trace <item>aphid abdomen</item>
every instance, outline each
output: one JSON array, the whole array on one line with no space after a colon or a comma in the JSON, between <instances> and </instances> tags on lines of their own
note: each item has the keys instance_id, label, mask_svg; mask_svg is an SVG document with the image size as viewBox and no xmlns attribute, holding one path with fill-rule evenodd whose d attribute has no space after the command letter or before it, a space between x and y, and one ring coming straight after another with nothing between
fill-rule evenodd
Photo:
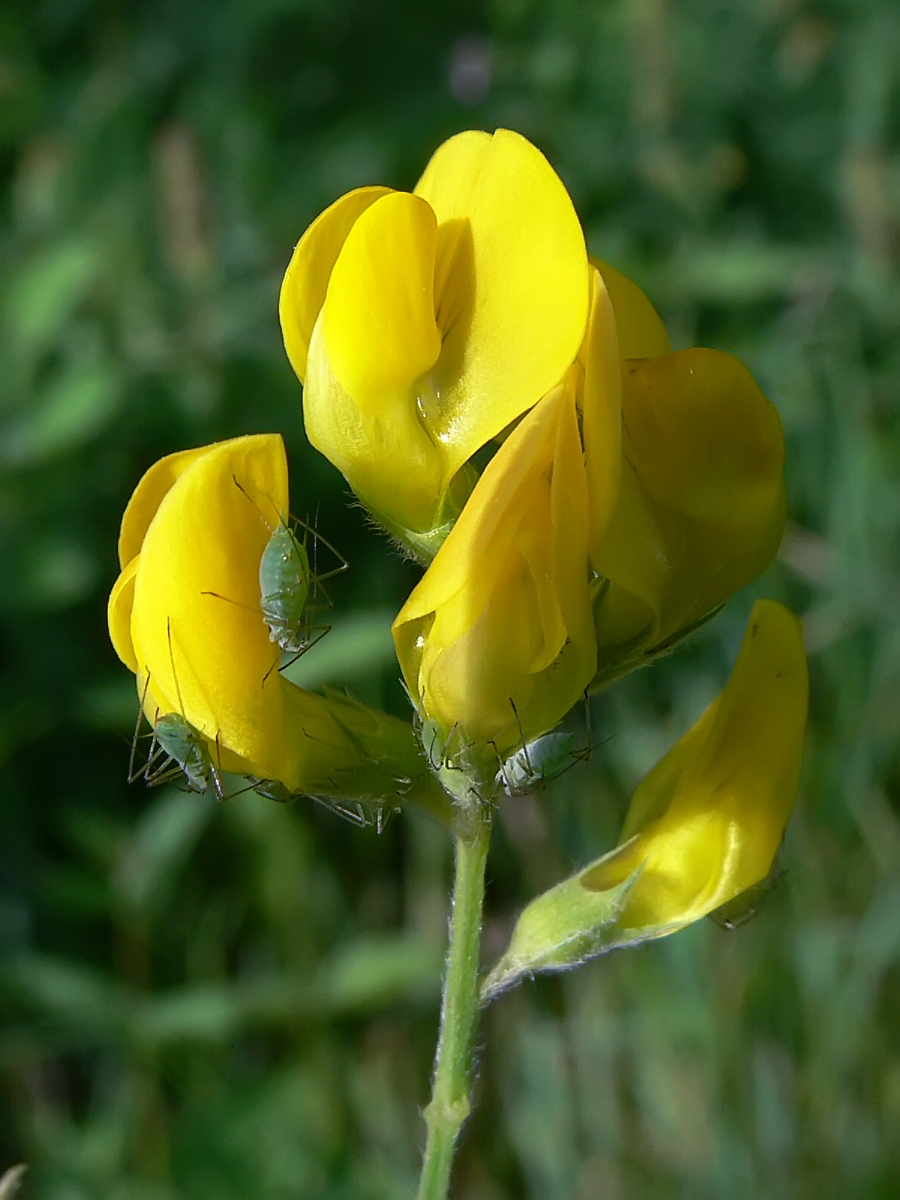
<instances>
[{"instance_id":1,"label":"aphid abdomen","mask_svg":"<svg viewBox=\"0 0 900 1200\"><path fill-rule=\"evenodd\" d=\"M311 575L306 550L286 524L281 524L273 531L260 562L259 578L260 588L260 607L272 641L287 653L295 653L305 648L308 641L305 613L310 589Z\"/></svg>"},{"instance_id":2,"label":"aphid abdomen","mask_svg":"<svg viewBox=\"0 0 900 1200\"><path fill-rule=\"evenodd\" d=\"M203 793L207 790L212 766L209 751L201 734L181 714L169 713L159 718L154 727L154 737L166 754L182 771L187 787L192 791Z\"/></svg>"},{"instance_id":3,"label":"aphid abdomen","mask_svg":"<svg viewBox=\"0 0 900 1200\"><path fill-rule=\"evenodd\" d=\"M507 758L496 774L496 781L509 796L520 795L552 779L564 771L576 756L575 747L575 735L570 732L551 732L523 745Z\"/></svg>"}]
</instances>

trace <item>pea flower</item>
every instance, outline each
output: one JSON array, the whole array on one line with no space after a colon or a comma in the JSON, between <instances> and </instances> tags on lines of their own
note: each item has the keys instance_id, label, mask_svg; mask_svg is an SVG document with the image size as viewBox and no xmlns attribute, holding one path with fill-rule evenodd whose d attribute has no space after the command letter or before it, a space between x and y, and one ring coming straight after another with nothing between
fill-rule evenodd
<instances>
[{"instance_id":1,"label":"pea flower","mask_svg":"<svg viewBox=\"0 0 900 1200\"><path fill-rule=\"evenodd\" d=\"M799 622L782 604L761 600L754 606L735 666L723 692L635 790L617 848L534 900L520 916L507 951L491 973L484 990L487 998L513 985L523 974L567 968L604 951L673 933L757 885L769 872L790 815L799 783L808 697L808 675Z\"/></svg>"},{"instance_id":2,"label":"pea flower","mask_svg":"<svg viewBox=\"0 0 900 1200\"><path fill-rule=\"evenodd\" d=\"M309 439L344 475L363 504L421 559L430 560L470 492L475 473L465 466L472 455L560 383L579 350L588 316L588 265L581 227L565 188L541 153L520 135L502 128L492 135L472 130L453 137L437 150L412 194L378 187L363 188L341 197L314 222L297 245L282 286L280 316L288 356L304 387L304 416Z\"/></svg>"},{"instance_id":3,"label":"pea flower","mask_svg":"<svg viewBox=\"0 0 900 1200\"><path fill-rule=\"evenodd\" d=\"M394 622L395 645L409 691L423 715L459 746L490 745L495 769L497 757L553 728L580 697L596 671L596 647L589 589L588 538L592 515L596 524L612 511L618 462L619 370L612 312L602 281L595 270L586 345L592 350L572 366L564 379L521 419L485 468L453 529ZM595 452L595 480L589 486L576 408L584 408L585 439ZM615 371L603 367L610 360Z\"/></svg>"},{"instance_id":4,"label":"pea flower","mask_svg":"<svg viewBox=\"0 0 900 1200\"><path fill-rule=\"evenodd\" d=\"M617 502L611 518L591 531L591 562L599 577L595 607L598 642L598 672L593 684L597 687L675 643L718 609L730 595L762 572L774 558L783 533L786 510L783 433L779 416L742 362L727 354L702 348L670 353L664 326L641 290L601 262L615 315L622 356L622 462Z\"/></svg>"},{"instance_id":5,"label":"pea flower","mask_svg":"<svg viewBox=\"0 0 900 1200\"><path fill-rule=\"evenodd\" d=\"M138 691L151 726L170 713L183 718L204 740L218 769L277 782L287 792L371 799L392 798L412 788L424 771L410 727L339 696L318 696L293 685L278 672L279 648L273 644L260 607L259 566L271 535L288 514L288 476L283 444L279 435L253 435L171 455L154 464L140 482L123 516L119 545L122 570L109 599L109 630L118 656L136 674Z\"/></svg>"}]
</instances>

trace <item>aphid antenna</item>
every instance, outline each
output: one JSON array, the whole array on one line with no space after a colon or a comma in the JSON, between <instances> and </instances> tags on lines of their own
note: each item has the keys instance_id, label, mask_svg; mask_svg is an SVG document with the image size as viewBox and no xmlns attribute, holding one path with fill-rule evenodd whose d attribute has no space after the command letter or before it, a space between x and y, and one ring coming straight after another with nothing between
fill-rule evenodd
<instances>
[{"instance_id":1,"label":"aphid antenna","mask_svg":"<svg viewBox=\"0 0 900 1200\"><path fill-rule=\"evenodd\" d=\"M528 771L533 773L533 767L529 756L527 743L525 739L522 723L513 699L510 696L509 702L513 712L518 730L523 754Z\"/></svg>"},{"instance_id":2,"label":"aphid antenna","mask_svg":"<svg viewBox=\"0 0 900 1200\"><path fill-rule=\"evenodd\" d=\"M512 788L506 769L505 761L501 755L499 749L495 740L490 740L488 744L493 748L498 762L498 772L502 777L502 783L503 789L507 794L511 794Z\"/></svg>"},{"instance_id":3,"label":"aphid antenna","mask_svg":"<svg viewBox=\"0 0 900 1200\"><path fill-rule=\"evenodd\" d=\"M127 780L129 784L134 783L146 771L146 766L139 771L135 772L135 760L137 747L140 735L140 730L144 714L144 704L149 686L150 676L148 672L142 691L139 703L138 713L130 749ZM154 739L151 733L151 750Z\"/></svg>"},{"instance_id":4,"label":"aphid antenna","mask_svg":"<svg viewBox=\"0 0 900 1200\"><path fill-rule=\"evenodd\" d=\"M313 536L313 559L315 564L317 553L317 545L320 541L336 558L340 565L334 569L322 575L319 579L328 579L349 569L349 564L340 552L326 539L318 532L317 525L312 526L306 521L297 517L291 517L287 520L279 511L272 497L268 496L274 512L277 524L289 530L292 524L301 527ZM233 481L238 489L254 508L269 531L274 532L273 526L269 522L256 501L239 481L236 476L232 474ZM318 506L317 508L316 523L318 519Z\"/></svg>"},{"instance_id":5,"label":"aphid antenna","mask_svg":"<svg viewBox=\"0 0 900 1200\"><path fill-rule=\"evenodd\" d=\"M228 797L225 791L222 777L220 735L220 731L217 730L215 738L216 760L215 762L210 761L210 774L217 799L221 803L225 801ZM240 791L250 790L245 788Z\"/></svg>"},{"instance_id":6,"label":"aphid antenna","mask_svg":"<svg viewBox=\"0 0 900 1200\"><path fill-rule=\"evenodd\" d=\"M308 521L291 515L290 521L293 525L301 527L312 536L313 543L312 556L314 573L319 582L329 579L340 574L349 569L349 563L335 546L319 532L318 527L319 506L317 504L315 517L312 526ZM317 567L318 548L319 542L338 560L338 565L332 569L319 575Z\"/></svg>"},{"instance_id":7,"label":"aphid antenna","mask_svg":"<svg viewBox=\"0 0 900 1200\"><path fill-rule=\"evenodd\" d=\"M171 618L167 615L167 638L170 663L177 697L179 705L179 712L183 720L186 722L184 707L176 672L171 631Z\"/></svg>"},{"instance_id":8,"label":"aphid antenna","mask_svg":"<svg viewBox=\"0 0 900 1200\"><path fill-rule=\"evenodd\" d=\"M273 528L269 523L259 505L237 478L232 472L232 478L235 485L255 510L271 534L273 532ZM269 497L270 501L275 512L277 523L285 524L273 500Z\"/></svg>"},{"instance_id":9,"label":"aphid antenna","mask_svg":"<svg viewBox=\"0 0 900 1200\"><path fill-rule=\"evenodd\" d=\"M204 590L199 593L205 596L212 596L240 608L252 613L259 614L259 606L248 605L216 592L208 590Z\"/></svg>"}]
</instances>

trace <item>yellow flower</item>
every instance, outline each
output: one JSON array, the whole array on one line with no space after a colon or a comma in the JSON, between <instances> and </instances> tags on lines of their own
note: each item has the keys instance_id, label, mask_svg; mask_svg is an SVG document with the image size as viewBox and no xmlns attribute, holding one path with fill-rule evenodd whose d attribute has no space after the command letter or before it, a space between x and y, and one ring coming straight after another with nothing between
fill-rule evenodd
<instances>
[{"instance_id":1,"label":"yellow flower","mask_svg":"<svg viewBox=\"0 0 900 1200\"><path fill-rule=\"evenodd\" d=\"M287 353L304 386L304 418L310 441L340 469L362 502L394 533L426 559L433 555L471 488L467 460L561 381L583 341L588 309L588 266L581 227L564 187L540 152L518 134L500 129L494 135L466 131L440 146L412 194L368 187L343 196L317 219L299 242L282 285L280 312Z\"/></svg>"},{"instance_id":2,"label":"yellow flower","mask_svg":"<svg viewBox=\"0 0 900 1200\"><path fill-rule=\"evenodd\" d=\"M562 384L551 390L514 428L485 469L452 531L394 622L395 645L409 692L424 718L434 722L445 738L454 730L448 749L490 744L494 760L554 727L580 697L595 671L596 653L589 587L588 531L608 520L615 502L619 463L619 364L612 311L601 277L592 270L592 301L584 347ZM581 409L591 479L586 475L576 407Z\"/></svg>"},{"instance_id":3,"label":"yellow flower","mask_svg":"<svg viewBox=\"0 0 900 1200\"><path fill-rule=\"evenodd\" d=\"M204 740L216 768L279 782L289 791L376 799L405 790L422 770L410 727L341 698L316 696L290 683L278 672L279 649L272 642L260 608L259 566L269 538L288 513L287 466L282 441L278 435L255 435L175 454L156 463L141 480L123 516L119 546L122 570L109 601L109 631L118 656L137 676L138 691L151 726L170 713L186 720Z\"/></svg>"},{"instance_id":4,"label":"yellow flower","mask_svg":"<svg viewBox=\"0 0 900 1200\"><path fill-rule=\"evenodd\" d=\"M595 671L594 635L587 581L587 491L571 385L561 385L540 401L511 433L486 468L454 528L394 622L395 644L407 686L423 715L447 733L456 728L458 745L494 742L501 752L552 727L576 701Z\"/></svg>"},{"instance_id":5,"label":"yellow flower","mask_svg":"<svg viewBox=\"0 0 900 1200\"><path fill-rule=\"evenodd\" d=\"M637 664L642 657L667 648L714 612L730 595L762 572L775 556L784 529L786 499L783 475L784 445L780 417L741 362L727 354L700 348L671 353L661 321L639 288L604 264L598 264L610 290L622 355L622 463L618 499L611 519L591 533L591 562L600 579L595 607L598 641L598 686Z\"/></svg>"},{"instance_id":6,"label":"yellow flower","mask_svg":"<svg viewBox=\"0 0 900 1200\"><path fill-rule=\"evenodd\" d=\"M565 968L606 950L669 934L713 911L763 880L770 871L796 796L801 765L808 696L808 676L799 622L785 607L771 600L755 604L740 651L726 688L688 732L638 786L631 801L618 848L533 901L522 914L505 955L493 971L486 990L490 995L505 989L526 973Z\"/></svg>"},{"instance_id":7,"label":"yellow flower","mask_svg":"<svg viewBox=\"0 0 900 1200\"><path fill-rule=\"evenodd\" d=\"M626 816L619 849L581 877L588 890L607 890L639 870L616 923L627 935L658 936L691 923L759 882L768 874L793 806L799 781L808 699L808 674L799 620L787 609L773 600L755 603L735 666L724 691L636 789Z\"/></svg>"}]
</instances>

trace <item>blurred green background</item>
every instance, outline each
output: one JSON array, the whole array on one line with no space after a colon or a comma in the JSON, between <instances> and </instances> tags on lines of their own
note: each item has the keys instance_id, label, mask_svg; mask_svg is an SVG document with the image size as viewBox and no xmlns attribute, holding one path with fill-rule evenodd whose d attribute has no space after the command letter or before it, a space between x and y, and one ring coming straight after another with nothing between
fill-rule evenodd
<instances>
[{"instance_id":1,"label":"blurred green background","mask_svg":"<svg viewBox=\"0 0 900 1200\"><path fill-rule=\"evenodd\" d=\"M249 431L283 430L292 456L294 512L313 515L353 567L334 587L335 629L298 667L307 683L345 685L365 701L406 712L386 629L416 576L348 505L343 480L305 444L297 386L279 343L276 292L293 243L322 206L358 183L411 187L437 142L461 128L512 126L544 149L572 192L593 250L636 278L660 305L677 345L708 344L743 356L780 409L786 427L792 522L778 563L750 592L781 597L805 615L814 702L803 786L785 848L786 883L754 921L731 933L705 921L670 939L526 986L495 1004L483 1022L476 1113L463 1138L455 1194L468 1200L774 1200L900 1197L900 316L900 11L895 0L149 0L5 0L0 18L0 1167L28 1160L27 1200L398 1200L413 1195L436 1026L450 853L445 834L416 816L393 819L379 837L312 806L282 807L247 793L227 803L124 782L137 698L105 637L118 517L139 475L162 453ZM487 952L500 951L516 910L533 894L612 845L630 788L723 685L752 597L743 593L689 646L593 701L594 756L538 796L503 805L489 871Z\"/></svg>"}]
</instances>

